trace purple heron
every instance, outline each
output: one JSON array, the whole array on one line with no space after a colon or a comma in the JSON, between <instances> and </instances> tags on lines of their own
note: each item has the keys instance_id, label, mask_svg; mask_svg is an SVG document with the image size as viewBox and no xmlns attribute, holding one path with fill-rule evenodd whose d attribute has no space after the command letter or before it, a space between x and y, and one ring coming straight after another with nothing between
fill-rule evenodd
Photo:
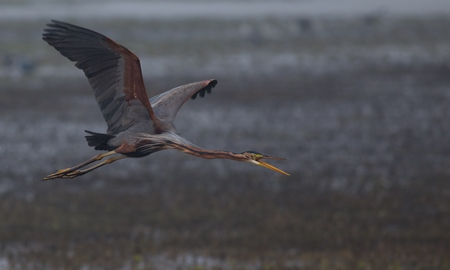
<instances>
[{"instance_id":1,"label":"purple heron","mask_svg":"<svg viewBox=\"0 0 450 270\"><path fill-rule=\"evenodd\" d=\"M218 82L214 79L187 84L177 87L149 99L145 89L139 60L137 56L127 49L102 34L77 26L60 21L52 20L44 30L43 39L82 70L90 83L104 119L108 125L106 134L87 131L85 137L89 146L93 147L97 150L104 150L108 152L96 156L74 167L58 170L44 178L44 180L59 178L72 178L80 176L105 165L127 157L143 157L164 149L175 149L199 157L209 159L228 159L247 162L265 167L286 175L289 174L261 160L264 159L284 159L250 151L235 153L227 151L201 149L178 134L174 126L173 122L180 107L190 98L194 99L198 96L203 97L214 88ZM94 165L86 166L98 162Z\"/></svg>"}]
</instances>

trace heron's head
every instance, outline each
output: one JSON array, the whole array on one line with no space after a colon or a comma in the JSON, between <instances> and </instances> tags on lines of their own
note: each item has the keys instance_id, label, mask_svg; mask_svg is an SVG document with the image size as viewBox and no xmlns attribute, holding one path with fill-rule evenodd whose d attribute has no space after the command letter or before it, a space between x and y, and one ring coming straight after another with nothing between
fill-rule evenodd
<instances>
[{"instance_id":1,"label":"heron's head","mask_svg":"<svg viewBox=\"0 0 450 270\"><path fill-rule=\"evenodd\" d=\"M291 175L261 160L263 159L282 160L286 160L283 158L281 158L262 154L257 152L251 151L247 151L242 153L240 153L244 155L245 159L244 161L261 166L275 171L285 175L289 176Z\"/></svg>"}]
</instances>

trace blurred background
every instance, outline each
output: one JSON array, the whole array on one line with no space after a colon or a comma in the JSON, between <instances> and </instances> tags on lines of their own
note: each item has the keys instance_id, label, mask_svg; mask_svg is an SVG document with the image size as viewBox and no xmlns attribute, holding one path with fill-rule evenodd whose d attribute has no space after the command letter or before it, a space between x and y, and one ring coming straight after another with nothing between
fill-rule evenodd
<instances>
[{"instance_id":1,"label":"blurred background","mask_svg":"<svg viewBox=\"0 0 450 270\"><path fill-rule=\"evenodd\" d=\"M2 0L0 7L0 269L450 269L450 142L450 2L446 0L413 1L405 0L359 1L355 0L253 1L110 1ZM219 82L211 96L187 102L180 112L175 123L181 134L201 147L236 151L251 150L287 158L273 164L290 173L287 177L257 166L225 160L204 160L174 151L165 151L140 159L123 160L76 179L41 182L42 178L55 170L73 166L99 153L86 145L84 129L105 133L106 127L86 79L80 70L41 39L43 29L50 19L62 20L104 33L140 57L148 95L152 96L179 85L216 77Z\"/></svg>"}]
</instances>

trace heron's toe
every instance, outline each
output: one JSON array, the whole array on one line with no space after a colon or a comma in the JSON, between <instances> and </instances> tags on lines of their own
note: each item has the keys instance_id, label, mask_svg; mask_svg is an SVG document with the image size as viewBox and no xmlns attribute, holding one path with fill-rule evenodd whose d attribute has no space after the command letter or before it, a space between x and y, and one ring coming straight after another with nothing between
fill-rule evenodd
<instances>
[{"instance_id":1,"label":"heron's toe","mask_svg":"<svg viewBox=\"0 0 450 270\"><path fill-rule=\"evenodd\" d=\"M64 176L62 177L67 178L73 178L78 176L82 174L83 173L79 170L75 170L64 174Z\"/></svg>"},{"instance_id":2,"label":"heron's toe","mask_svg":"<svg viewBox=\"0 0 450 270\"><path fill-rule=\"evenodd\" d=\"M64 168L66 169L62 169L55 171L57 172L52 173L55 175L60 175L68 173L72 171L74 171L70 168Z\"/></svg>"},{"instance_id":3,"label":"heron's toe","mask_svg":"<svg viewBox=\"0 0 450 270\"><path fill-rule=\"evenodd\" d=\"M68 173L69 173L73 171L69 168L65 168L67 169L62 169L58 170L44 178L43 180L49 180L59 178L64 178L64 176Z\"/></svg>"}]
</instances>

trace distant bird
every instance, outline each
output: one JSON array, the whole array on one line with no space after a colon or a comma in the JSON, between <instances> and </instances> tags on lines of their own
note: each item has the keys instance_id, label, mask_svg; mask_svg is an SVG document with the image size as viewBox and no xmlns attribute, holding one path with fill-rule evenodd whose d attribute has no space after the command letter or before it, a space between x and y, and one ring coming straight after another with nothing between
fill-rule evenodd
<instances>
[{"instance_id":1,"label":"distant bird","mask_svg":"<svg viewBox=\"0 0 450 270\"><path fill-rule=\"evenodd\" d=\"M283 160L283 158L270 156L251 151L236 153L226 151L202 149L179 135L174 126L173 122L179 109L189 98L204 97L205 93L210 93L212 88L218 83L213 79L180 86L158 95L149 100L144 85L139 58L126 48L118 44L109 38L96 32L77 26L60 21L52 20L44 31L43 39L71 61L75 62L75 66L84 72L94 92L95 97L108 127L106 134L98 133L85 130L89 135L85 136L88 145L98 150L105 150L109 152L98 155L74 167L59 170L47 176L44 180L59 178L72 178L80 176L105 165L127 157L143 157L164 149L175 149L201 158L212 159L220 158L247 162L265 167L286 175L290 174L260 160L267 159ZM110 157L90 167L85 167L106 157Z\"/></svg>"}]
</instances>

